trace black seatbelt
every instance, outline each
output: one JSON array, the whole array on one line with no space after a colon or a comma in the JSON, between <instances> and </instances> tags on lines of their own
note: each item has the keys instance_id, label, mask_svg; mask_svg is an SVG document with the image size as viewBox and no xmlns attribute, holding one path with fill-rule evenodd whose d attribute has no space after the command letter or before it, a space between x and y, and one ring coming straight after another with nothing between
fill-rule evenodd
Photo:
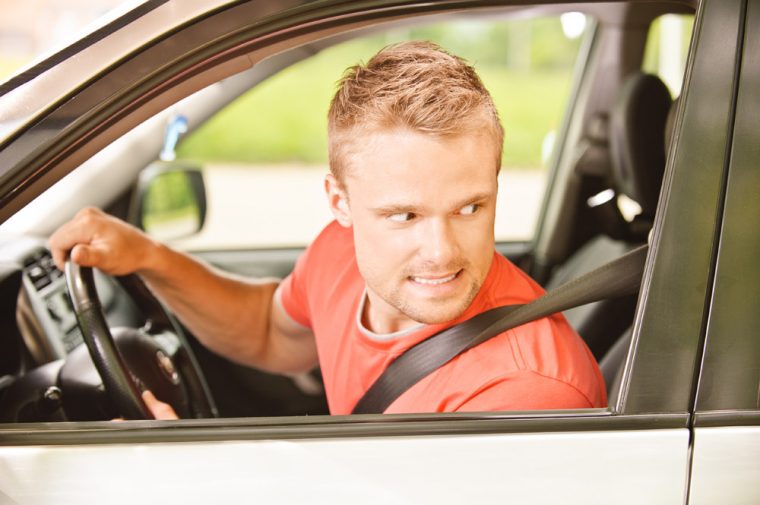
<instances>
[{"instance_id":1,"label":"black seatbelt","mask_svg":"<svg viewBox=\"0 0 760 505\"><path fill-rule=\"evenodd\" d=\"M498 307L479 314L459 324L441 331L410 348L393 361L360 399L353 410L352 414L381 413L402 394L419 381L460 354L507 330L552 314L600 300L614 298L636 293L639 289L648 247L643 245L610 262L603 265L546 293L530 303Z\"/></svg>"}]
</instances>

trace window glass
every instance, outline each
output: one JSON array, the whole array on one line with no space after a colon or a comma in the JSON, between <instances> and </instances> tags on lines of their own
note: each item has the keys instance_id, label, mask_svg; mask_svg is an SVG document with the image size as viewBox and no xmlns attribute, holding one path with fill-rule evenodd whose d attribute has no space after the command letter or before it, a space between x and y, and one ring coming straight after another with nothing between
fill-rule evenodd
<instances>
[{"instance_id":1,"label":"window glass","mask_svg":"<svg viewBox=\"0 0 760 505\"><path fill-rule=\"evenodd\" d=\"M694 15L684 15L668 14L659 17L652 23L648 35L642 68L645 72L658 75L669 88L672 96L677 98L680 94L694 19Z\"/></svg>"},{"instance_id":2,"label":"window glass","mask_svg":"<svg viewBox=\"0 0 760 505\"><path fill-rule=\"evenodd\" d=\"M656 75L665 83L673 99L677 98L681 93L691 35L693 27L694 15L666 14L659 17L652 22L648 33L642 65L642 72ZM624 194L619 194L617 200L618 206L624 218L630 223L642 210L639 204Z\"/></svg>"},{"instance_id":3,"label":"window glass","mask_svg":"<svg viewBox=\"0 0 760 505\"><path fill-rule=\"evenodd\" d=\"M259 247L305 246L331 218L323 192L322 180L327 171L326 113L337 81L348 66L367 60L384 45L405 40L431 40L472 63L493 96L506 131L496 225L497 241L519 241L532 239L546 182L547 163L551 156L554 136L562 121L569 96L573 69L587 23L584 15L574 12L560 17L493 21L469 20L393 30L341 43L287 68L250 90L180 143L177 157L204 166L208 197L208 217L201 233L174 246L199 250Z\"/></svg>"}]
</instances>

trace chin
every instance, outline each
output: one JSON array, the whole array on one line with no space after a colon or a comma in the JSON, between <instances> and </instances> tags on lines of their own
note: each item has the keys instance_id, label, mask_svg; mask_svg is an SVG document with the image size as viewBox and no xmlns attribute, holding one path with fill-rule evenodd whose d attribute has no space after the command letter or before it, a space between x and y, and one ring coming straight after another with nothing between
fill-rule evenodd
<instances>
[{"instance_id":1,"label":"chin","mask_svg":"<svg viewBox=\"0 0 760 505\"><path fill-rule=\"evenodd\" d=\"M452 307L441 307L431 308L428 301L427 306L421 303L405 307L406 310L402 310L407 316L415 321L425 324L440 324L449 322L454 320L461 316L471 304L471 299L465 303L459 303Z\"/></svg>"}]
</instances>

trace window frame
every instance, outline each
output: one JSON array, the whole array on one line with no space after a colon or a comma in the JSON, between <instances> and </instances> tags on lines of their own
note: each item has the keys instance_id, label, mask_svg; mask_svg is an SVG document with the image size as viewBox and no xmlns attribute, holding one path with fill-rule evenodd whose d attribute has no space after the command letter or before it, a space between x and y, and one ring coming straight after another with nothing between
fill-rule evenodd
<instances>
[{"instance_id":1,"label":"window frame","mask_svg":"<svg viewBox=\"0 0 760 505\"><path fill-rule=\"evenodd\" d=\"M736 86L736 112L730 156L730 165L725 183L725 198L720 221L720 240L716 247L716 263L703 361L696 401L696 426L737 425L760 425L760 341L754 337L760 330L760 316L752 301L757 299L760 272L757 268L757 255L760 251L760 233L748 217L760 213L760 206L754 197L753 189L760 187L760 176L756 166L760 151L757 141L760 136L760 124L752 106L759 104L760 66L760 31L756 28L760 17L760 4L754 2L749 4L743 32L744 46L740 62L741 70Z\"/></svg>"},{"instance_id":2,"label":"window frame","mask_svg":"<svg viewBox=\"0 0 760 505\"><path fill-rule=\"evenodd\" d=\"M658 345L650 335L666 330L661 314L648 323L649 312L661 313L669 295L664 279L653 278L654 272L673 268L678 240L663 236L676 225L672 215L681 203L667 197L662 199L655 228L655 250L648 260L634 339L624 378L625 392L618 404L610 408L577 411L473 414L415 415L289 420L189 420L158 425L151 422L136 422L123 427L109 423L65 423L65 427L33 424L0 430L8 445L42 444L117 443L128 441L217 440L312 436L316 437L397 435L567 431L571 426L579 430L603 430L687 427L688 409L682 406L691 395L692 368L679 375L677 387L663 391L655 390L671 379L658 364L641 364L638 355L651 355ZM282 50L286 42L280 40L264 45L264 29L250 18L249 32L235 32L201 55L191 50L173 66L164 67L160 75L150 75L151 79L135 79L126 91L108 94L114 76L128 74L135 67L145 63L140 58L168 60L163 47L180 41L174 48L196 47L189 38L211 26L219 28L218 16L246 19L241 13L252 6L244 4L230 7L183 29L106 72L96 80L77 92L77 99L63 104L33 126L27 134L33 138L35 130L51 129L52 139L30 147L25 137L18 137L18 151L11 150L15 168L12 180L3 180L0 189L3 201L7 201L10 187L27 195L23 201L42 187L75 167L84 159L135 122L214 78L248 65L250 60ZM333 12L322 22L310 19L291 29L301 35L288 43L295 44L346 28L408 13L425 13L443 11L456 6L409 3L391 8L379 8L370 15ZM666 187L671 190L674 179L683 178L693 155L685 153L687 146L699 141L696 132L686 129L671 151ZM710 90L690 89L677 128L699 112L700 98ZM681 364L693 363L699 344L698 337L679 343ZM707 43L700 42L704 54L697 57L690 75L701 77L708 72L709 48ZM172 79L193 68L197 75L171 91ZM690 222L709 223L711 218L703 213ZM1 212L5 217L21 204L17 201ZM116 123L130 114L136 114L133 120ZM214 58L223 52L228 60L220 62ZM710 23L711 38L716 36L716 26ZM715 122L728 118L727 110ZM266 27L274 33L277 22ZM694 183L689 185L690 191L698 191Z\"/></svg>"}]
</instances>

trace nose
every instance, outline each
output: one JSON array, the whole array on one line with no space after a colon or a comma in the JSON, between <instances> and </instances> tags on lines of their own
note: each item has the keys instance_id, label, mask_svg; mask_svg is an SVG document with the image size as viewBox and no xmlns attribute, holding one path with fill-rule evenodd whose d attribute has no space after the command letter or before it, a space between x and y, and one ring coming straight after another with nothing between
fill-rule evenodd
<instances>
[{"instance_id":1,"label":"nose","mask_svg":"<svg viewBox=\"0 0 760 505\"><path fill-rule=\"evenodd\" d=\"M423 232L419 238L421 255L424 262L437 266L446 266L452 263L457 257L459 253L459 248L455 233L451 223L447 219L441 218L439 219L430 219L426 226L422 227Z\"/></svg>"}]
</instances>

